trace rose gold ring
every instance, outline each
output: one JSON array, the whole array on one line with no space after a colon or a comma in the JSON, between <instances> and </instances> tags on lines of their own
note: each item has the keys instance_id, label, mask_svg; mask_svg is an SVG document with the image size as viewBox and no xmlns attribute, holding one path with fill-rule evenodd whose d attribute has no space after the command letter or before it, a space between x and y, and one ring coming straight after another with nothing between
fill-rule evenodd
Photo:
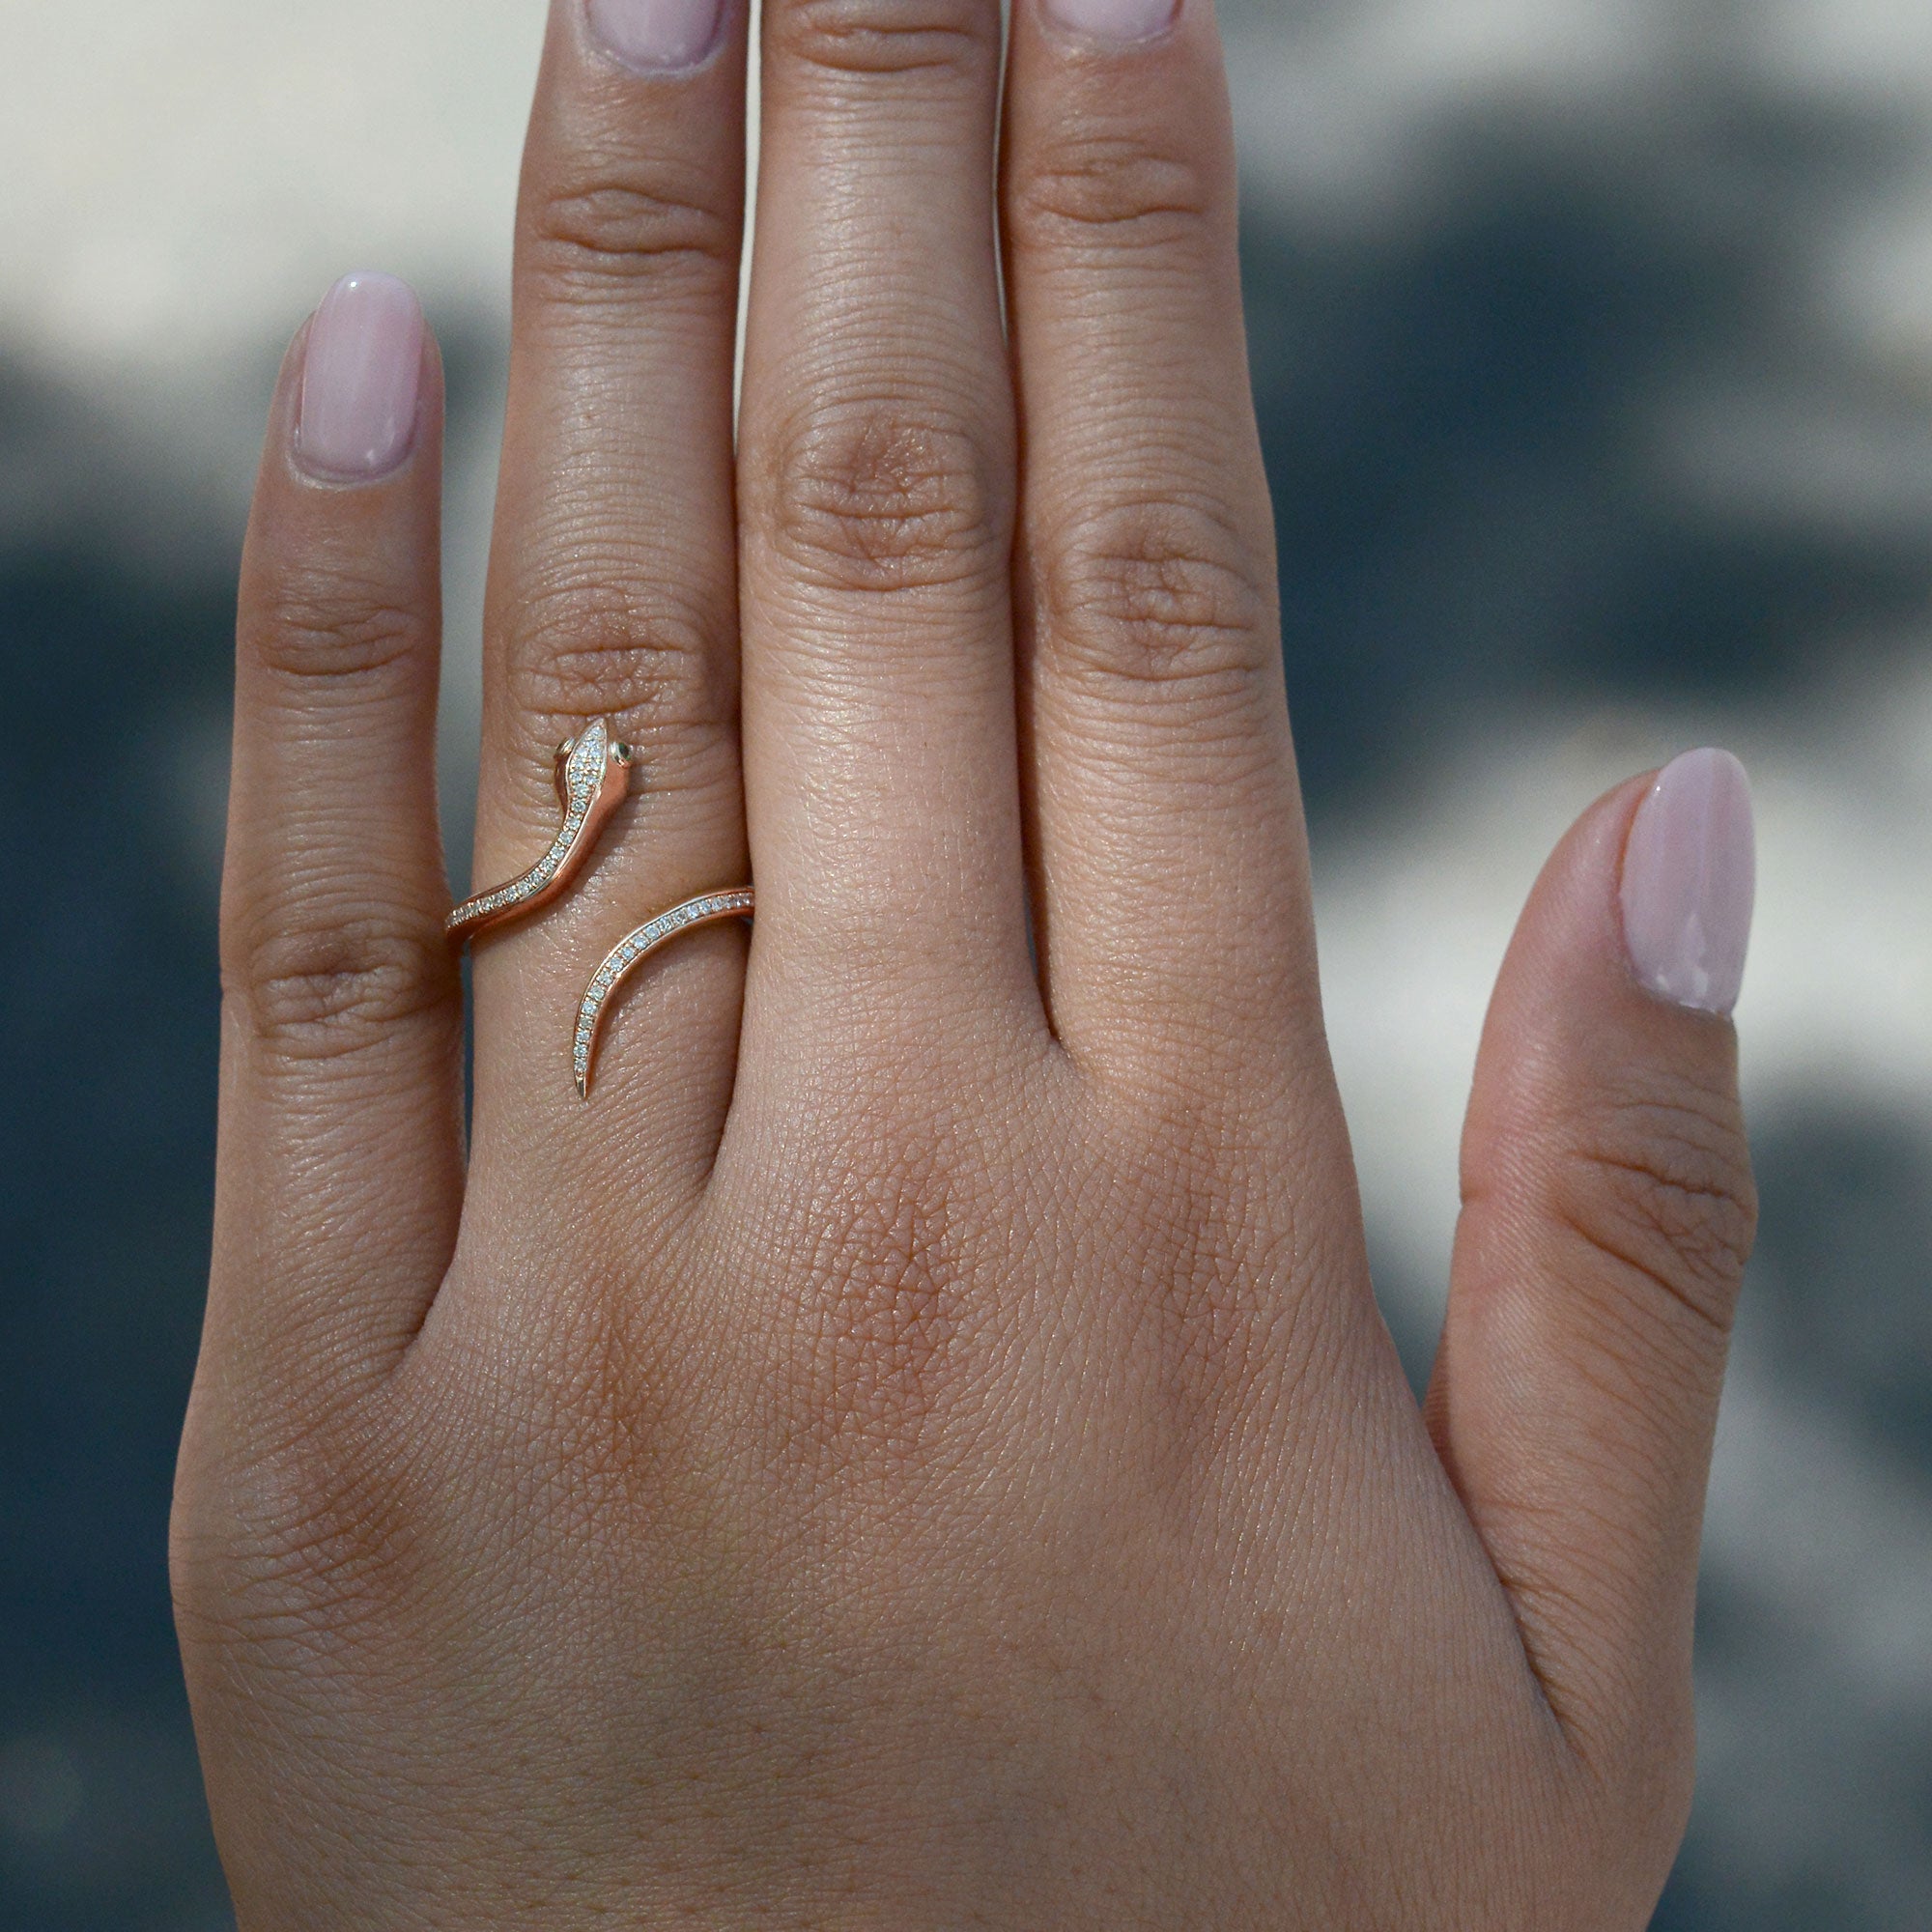
<instances>
[{"instance_id":1,"label":"rose gold ring","mask_svg":"<svg viewBox=\"0 0 1932 1932\"><path fill-rule=\"evenodd\" d=\"M751 919L754 910L753 889L747 887L711 893L685 901L638 927L611 949L587 985L578 1012L573 1042L573 1065L579 1094L587 1100L603 1024L611 1001L627 977L652 953L680 932L731 918Z\"/></svg>"},{"instance_id":2,"label":"rose gold ring","mask_svg":"<svg viewBox=\"0 0 1932 1932\"><path fill-rule=\"evenodd\" d=\"M630 769L636 760L632 747L613 741L607 719L599 718L557 748L554 760L554 784L563 818L549 850L528 869L510 882L464 900L445 918L445 934L459 946L491 926L533 913L556 897L583 867L604 825L627 796Z\"/></svg>"}]
</instances>

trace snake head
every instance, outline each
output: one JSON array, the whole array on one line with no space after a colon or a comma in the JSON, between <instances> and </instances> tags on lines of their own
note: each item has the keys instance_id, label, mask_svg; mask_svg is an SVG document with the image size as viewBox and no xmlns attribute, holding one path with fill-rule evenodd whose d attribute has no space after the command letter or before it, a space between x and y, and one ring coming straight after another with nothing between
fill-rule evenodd
<instances>
[{"instance_id":1,"label":"snake head","mask_svg":"<svg viewBox=\"0 0 1932 1932\"><path fill-rule=\"evenodd\" d=\"M559 745L554 755L554 784L558 801L567 813L576 807L587 810L597 804L613 805L623 797L628 783L628 767L633 761L632 748L614 741L608 720L600 718L589 722L580 733Z\"/></svg>"}]
</instances>

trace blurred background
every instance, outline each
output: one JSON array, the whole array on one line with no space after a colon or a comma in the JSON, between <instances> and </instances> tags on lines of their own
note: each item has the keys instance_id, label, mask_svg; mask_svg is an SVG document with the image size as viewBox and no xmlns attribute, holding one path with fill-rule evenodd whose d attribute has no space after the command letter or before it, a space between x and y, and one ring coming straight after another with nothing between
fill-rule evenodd
<instances>
[{"instance_id":1,"label":"blurred background","mask_svg":"<svg viewBox=\"0 0 1932 1932\"><path fill-rule=\"evenodd\" d=\"M1315 833L1325 991L1364 1179L1379 1290L1413 1374L1426 1375L1455 1210L1454 1142L1487 989L1534 870L1572 814L1616 778L1703 741L1745 755L1761 804L1760 921L1740 1017L1765 1212L1719 1440L1700 1621L1702 1778L1691 1833L1657 1923L1667 1932L1932 1927L1932 10L1921 0L1225 0L1244 153L1255 380L1279 516L1290 681ZM0 1926L30 1932L214 1932L228 1923L178 1676L164 1580L165 1502L206 1270L215 1077L214 913L225 779L232 579L263 408L285 339L342 269L393 269L423 290L452 372L444 785L453 867L466 877L480 587L505 350L508 212L543 0L0 0ZM70 804L55 778L77 742L100 772Z\"/></svg>"}]
</instances>

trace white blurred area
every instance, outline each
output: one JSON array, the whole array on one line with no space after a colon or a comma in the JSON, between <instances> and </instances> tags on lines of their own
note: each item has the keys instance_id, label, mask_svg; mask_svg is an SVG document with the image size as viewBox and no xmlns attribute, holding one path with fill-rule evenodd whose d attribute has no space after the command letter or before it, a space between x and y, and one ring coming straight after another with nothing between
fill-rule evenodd
<instances>
[{"instance_id":1,"label":"white blurred area","mask_svg":"<svg viewBox=\"0 0 1932 1932\"><path fill-rule=\"evenodd\" d=\"M496 372L505 334L509 210L543 0L0 0L0 350L58 382L231 514L245 497L272 358L336 272L370 265L412 278L439 325ZM1317 854L1327 1012L1386 1289L1415 1324L1434 1321L1456 1208L1456 1136L1486 996L1518 908L1544 855L1575 812L1614 781L1700 741L1727 744L1747 761L1761 811L1760 913L1740 1019L1751 1116L1765 1129L1801 1099L1932 1124L1932 641L1903 634L1804 705L1603 709L1561 700L1511 712L1380 810L1358 814ZM1249 200L1303 225L1402 233L1432 219L1435 131L1473 105L1598 125L1620 140L1669 125L1698 72L1725 63L1793 100L1918 119L1918 162L1819 207L1803 270L1815 319L1899 406L1901 433L1847 434L1830 396L1767 390L1662 396L1645 432L1683 488L1753 516L1920 520L1932 496L1932 5L1899 0L1225 0ZM1841 1729L1863 1711L1922 1733L1932 1728L1932 1495L1909 1467L1870 1459L1833 1411L1804 1407L1761 1361L1747 1312L1719 1439L1708 1558L1778 1631L1778 1683L1704 1680L1707 1777L1698 1827L1714 1870L1892 1860L1895 1896L1932 1899L1925 1833L1893 1815L1904 1800L1843 1772ZM470 781L481 571L495 464L492 409L479 407L451 449L446 795L459 821ZM219 769L184 771L177 797L187 861L203 867L218 839Z\"/></svg>"}]
</instances>

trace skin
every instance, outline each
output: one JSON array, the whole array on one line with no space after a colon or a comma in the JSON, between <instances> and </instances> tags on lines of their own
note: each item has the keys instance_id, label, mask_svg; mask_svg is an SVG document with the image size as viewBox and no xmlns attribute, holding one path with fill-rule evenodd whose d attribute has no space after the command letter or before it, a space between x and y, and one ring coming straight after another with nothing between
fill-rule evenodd
<instances>
[{"instance_id":1,"label":"skin","mask_svg":"<svg viewBox=\"0 0 1932 1932\"><path fill-rule=\"evenodd\" d=\"M1002 153L994 153L999 15L988 0L766 0L762 199L735 455L732 338L742 204L743 23L695 73L635 75L601 54L566 0L550 26L522 190L508 429L489 596L478 883L520 872L554 829L551 749L605 714L643 770L582 884L476 952L473 1137L463 1138L463 1022L433 797L440 397L433 346L412 451L380 481L317 481L294 460L301 339L275 399L242 582L215 1264L174 1516L179 1622L217 1833L243 1927L1618 1928L1644 1923L1680 1839L1691 1780L1690 1642L1699 1517L1728 1326L1753 1218L1729 1023L1648 998L1626 966L1615 894L1639 779L1592 806L1548 862L1502 971L1474 1083L1449 1321L1426 1411L1413 1403L1373 1301L1349 1146L1323 1041L1264 481L1244 376L1231 139L1212 16L1198 0L1150 42L1103 48L1015 6ZM649 912L755 874L758 923L680 938L624 994L587 1107L568 1076L569 1019L594 960Z\"/></svg>"}]
</instances>

